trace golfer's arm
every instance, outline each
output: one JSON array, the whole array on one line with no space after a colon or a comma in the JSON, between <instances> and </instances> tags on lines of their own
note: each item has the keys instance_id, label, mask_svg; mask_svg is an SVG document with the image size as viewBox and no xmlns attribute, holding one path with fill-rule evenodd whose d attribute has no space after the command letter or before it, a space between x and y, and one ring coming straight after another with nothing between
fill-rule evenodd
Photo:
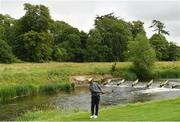
<instances>
[{"instance_id":1,"label":"golfer's arm","mask_svg":"<svg viewBox=\"0 0 180 122\"><path fill-rule=\"evenodd\" d=\"M90 88L91 93L92 92L101 93L103 92L100 90L95 90L92 88Z\"/></svg>"},{"instance_id":2,"label":"golfer's arm","mask_svg":"<svg viewBox=\"0 0 180 122\"><path fill-rule=\"evenodd\" d=\"M101 90L103 89L98 85L98 87L100 91L99 93L105 93Z\"/></svg>"}]
</instances>

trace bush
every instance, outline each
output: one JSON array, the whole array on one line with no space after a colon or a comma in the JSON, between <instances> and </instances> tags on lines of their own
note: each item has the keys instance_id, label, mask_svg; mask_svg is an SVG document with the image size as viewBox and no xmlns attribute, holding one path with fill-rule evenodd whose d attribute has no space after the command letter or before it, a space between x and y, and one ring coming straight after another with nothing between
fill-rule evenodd
<instances>
[{"instance_id":1,"label":"bush","mask_svg":"<svg viewBox=\"0 0 180 122\"><path fill-rule=\"evenodd\" d=\"M116 62L112 65L111 70L111 72L113 72L117 70L116 66Z\"/></svg>"},{"instance_id":2,"label":"bush","mask_svg":"<svg viewBox=\"0 0 180 122\"><path fill-rule=\"evenodd\" d=\"M130 55L132 62L133 60L133 65L132 69L140 80L147 80L152 78L152 68L155 61L155 52L150 45L148 40L145 35L141 34L138 34L136 38L135 37L135 41L130 43L129 47L130 51Z\"/></svg>"},{"instance_id":3,"label":"bush","mask_svg":"<svg viewBox=\"0 0 180 122\"><path fill-rule=\"evenodd\" d=\"M137 79L137 78L136 74L132 71L130 70L132 69L116 69L116 71L112 72L112 75L116 77L120 77L126 80L128 80L132 81L136 79Z\"/></svg>"}]
</instances>

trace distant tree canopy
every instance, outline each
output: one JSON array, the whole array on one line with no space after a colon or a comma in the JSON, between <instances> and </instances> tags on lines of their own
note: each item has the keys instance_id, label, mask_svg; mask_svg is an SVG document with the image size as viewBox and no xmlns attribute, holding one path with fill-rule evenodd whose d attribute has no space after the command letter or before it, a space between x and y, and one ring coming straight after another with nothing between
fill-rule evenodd
<instances>
[{"instance_id":1,"label":"distant tree canopy","mask_svg":"<svg viewBox=\"0 0 180 122\"><path fill-rule=\"evenodd\" d=\"M150 41L150 43L154 49L156 53L156 58L161 61L174 61L179 60L179 55L180 57L179 50L180 47L171 42L169 43L165 37L164 35L169 35L169 32L165 30L165 26L164 23L161 22L157 20L153 20L151 25L150 28L154 27L156 29L153 31L157 31L158 33L153 34L151 38L149 39Z\"/></svg>"},{"instance_id":2,"label":"distant tree canopy","mask_svg":"<svg viewBox=\"0 0 180 122\"><path fill-rule=\"evenodd\" d=\"M12 50L10 46L6 43L6 41L0 39L0 63L11 63L15 61L15 58L12 52Z\"/></svg>"},{"instance_id":3,"label":"distant tree canopy","mask_svg":"<svg viewBox=\"0 0 180 122\"><path fill-rule=\"evenodd\" d=\"M18 59L22 61L35 62L58 61L83 62L91 61L98 62L125 61L129 60L129 50L128 45L133 42L137 42L139 38L140 40L146 40L146 33L144 27L143 22L139 20L130 22L128 22L116 16L112 13L100 16L96 16L94 23L94 27L87 33L79 30L73 27L67 23L62 21L56 21L51 18L50 13L48 7L41 5L34 5L28 3L24 4L25 15L18 19L13 18L8 15L4 15L0 14L0 44L1 42L0 51L0 62L5 63L10 63L15 61ZM165 25L161 22L157 20L153 20L151 27L155 28L155 32L149 40L148 43L150 43L156 53L156 58L159 60L167 60L172 61L180 59L180 47L173 43L167 41L164 35L169 35L169 32L165 30ZM141 35L141 39L138 35Z\"/></svg>"},{"instance_id":4,"label":"distant tree canopy","mask_svg":"<svg viewBox=\"0 0 180 122\"><path fill-rule=\"evenodd\" d=\"M118 19L120 18L114 16L113 13L108 14L103 16L97 16L95 20L95 28L99 33L101 37L100 45L104 45L104 47L101 52L106 52L106 56L104 61L124 61L126 58L127 51L127 47L128 41L131 41L132 39L132 34L128 23L121 19Z\"/></svg>"},{"instance_id":5,"label":"distant tree canopy","mask_svg":"<svg viewBox=\"0 0 180 122\"><path fill-rule=\"evenodd\" d=\"M15 50L16 50L15 54L21 59L25 61L42 62L51 60L52 50L52 40L50 35L46 33L42 32L43 33L33 32L35 31L30 31L18 37L17 41L16 39L16 43Z\"/></svg>"},{"instance_id":6,"label":"distant tree canopy","mask_svg":"<svg viewBox=\"0 0 180 122\"><path fill-rule=\"evenodd\" d=\"M180 59L180 47L179 47L175 44L171 42L169 43L168 52L167 50L168 54L168 60L171 61L175 61Z\"/></svg>"},{"instance_id":7,"label":"distant tree canopy","mask_svg":"<svg viewBox=\"0 0 180 122\"><path fill-rule=\"evenodd\" d=\"M149 39L150 41L150 43L154 49L156 53L156 58L159 60L164 60L162 61L168 60L168 42L164 36L160 34L156 34L152 35L153 36Z\"/></svg>"},{"instance_id":8,"label":"distant tree canopy","mask_svg":"<svg viewBox=\"0 0 180 122\"><path fill-rule=\"evenodd\" d=\"M20 26L20 30L22 34L30 31L41 32L48 32L50 26L51 18L49 13L49 9L46 6L42 5L34 5L27 3L25 4L24 5L24 10L26 11L25 15L21 18L19 20Z\"/></svg>"},{"instance_id":9,"label":"distant tree canopy","mask_svg":"<svg viewBox=\"0 0 180 122\"><path fill-rule=\"evenodd\" d=\"M139 21L133 21L131 25L130 23L131 27L131 31L133 36L134 41L136 37L136 36L141 33L141 34L146 35L146 33L144 29L144 24L143 26L144 23L138 20Z\"/></svg>"},{"instance_id":10,"label":"distant tree canopy","mask_svg":"<svg viewBox=\"0 0 180 122\"><path fill-rule=\"evenodd\" d=\"M164 23L161 22L157 20L153 20L152 22L152 26L151 24L150 28L154 27L156 29L153 31L157 31L159 35L162 34L169 35L169 32L163 29L165 29L166 28L164 24Z\"/></svg>"}]
</instances>

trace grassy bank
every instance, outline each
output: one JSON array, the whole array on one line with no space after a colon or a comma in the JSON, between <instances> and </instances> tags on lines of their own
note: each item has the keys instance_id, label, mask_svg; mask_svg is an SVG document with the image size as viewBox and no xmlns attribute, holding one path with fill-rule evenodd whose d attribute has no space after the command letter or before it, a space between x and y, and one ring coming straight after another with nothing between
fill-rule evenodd
<instances>
[{"instance_id":1,"label":"grassy bank","mask_svg":"<svg viewBox=\"0 0 180 122\"><path fill-rule=\"evenodd\" d=\"M49 63L30 63L10 64L0 64L0 100L5 100L14 98L18 96L23 96L36 94L41 93L45 93L54 92L58 91L63 90L67 91L73 88L73 83L72 85L69 81L69 76L73 74L105 74L110 73L110 69L111 65L110 63L81 63L83 64L77 63L58 63L53 62ZM127 66L126 62L122 67Z\"/></svg>"},{"instance_id":2,"label":"grassy bank","mask_svg":"<svg viewBox=\"0 0 180 122\"><path fill-rule=\"evenodd\" d=\"M180 107L180 98L177 99L173 100L171 100L161 101L141 103L132 104L125 106L115 106L110 108L102 109L100 112L99 118L96 120L101 121L148 121L180 121L180 115L179 117ZM89 114L88 112L74 113L65 114L58 111L46 111L44 112L40 111L38 112L31 112L27 113L23 116L20 118L17 119L20 120L26 121L33 120L50 120L63 121L67 120L74 121L88 121L92 119L89 119Z\"/></svg>"},{"instance_id":3,"label":"grassy bank","mask_svg":"<svg viewBox=\"0 0 180 122\"><path fill-rule=\"evenodd\" d=\"M55 92L61 90L67 90L72 88L71 84L69 81L69 77L70 75L89 74L110 74L113 63L60 63L52 62L50 63L30 63L8 64L0 64L0 100L5 99L13 98L17 96L23 96L35 94L40 93ZM156 62L154 69L154 78L176 78L180 77L180 62ZM136 79L136 75L132 72L129 70L132 64L129 62L119 62L121 63L117 63L116 67L117 71L113 73L113 75L122 77L129 80L133 80Z\"/></svg>"},{"instance_id":4,"label":"grassy bank","mask_svg":"<svg viewBox=\"0 0 180 122\"><path fill-rule=\"evenodd\" d=\"M180 62L176 61L178 62L156 62L153 69L152 73L152 77L153 79L168 78L180 78ZM132 72L130 68L132 64L129 63L128 67L122 68L123 67L119 67L119 63L116 67L116 71L113 72L113 75L116 76L122 77L126 79L127 80L133 80L137 79L137 78L136 74L133 71Z\"/></svg>"}]
</instances>

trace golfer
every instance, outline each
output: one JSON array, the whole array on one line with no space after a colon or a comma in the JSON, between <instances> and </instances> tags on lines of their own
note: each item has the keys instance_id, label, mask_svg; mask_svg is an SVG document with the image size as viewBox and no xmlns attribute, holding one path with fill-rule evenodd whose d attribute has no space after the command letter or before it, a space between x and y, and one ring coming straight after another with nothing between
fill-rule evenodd
<instances>
[{"instance_id":1,"label":"golfer","mask_svg":"<svg viewBox=\"0 0 180 122\"><path fill-rule=\"evenodd\" d=\"M90 88L91 96L91 114L90 118L98 118L98 112L99 108L100 96L101 92L103 95L104 93L101 88L100 85L91 78L88 79L90 85L89 90Z\"/></svg>"}]
</instances>

